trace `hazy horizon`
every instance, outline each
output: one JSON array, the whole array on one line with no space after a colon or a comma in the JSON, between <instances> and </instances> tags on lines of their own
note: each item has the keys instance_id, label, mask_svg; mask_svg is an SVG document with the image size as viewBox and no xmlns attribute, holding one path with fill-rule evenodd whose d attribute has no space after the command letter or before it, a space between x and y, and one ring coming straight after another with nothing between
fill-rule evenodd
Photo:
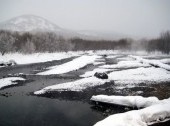
<instances>
[{"instance_id":1,"label":"hazy horizon","mask_svg":"<svg viewBox=\"0 0 170 126\"><path fill-rule=\"evenodd\" d=\"M2 22L11 19L11 18L23 15L34 15L42 17L54 23L60 27L77 31L82 30L105 31L113 31L119 33L140 37L152 37L159 36L160 33L164 31L170 30L170 16L168 12L170 12L170 0L125 0L127 1L121 0L106 0L108 1L100 0L92 0L94 1L86 0L87 1L73 0L68 1L66 0L51 0L45 1L39 0L33 1L35 0L0 0L0 13L1 11L0 22Z\"/></svg>"}]
</instances>

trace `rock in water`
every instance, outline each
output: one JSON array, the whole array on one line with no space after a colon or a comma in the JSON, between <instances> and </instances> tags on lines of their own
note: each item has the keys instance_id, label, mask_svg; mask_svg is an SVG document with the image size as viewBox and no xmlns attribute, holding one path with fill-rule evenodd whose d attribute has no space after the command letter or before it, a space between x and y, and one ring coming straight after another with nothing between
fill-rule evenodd
<instances>
[{"instance_id":1,"label":"rock in water","mask_svg":"<svg viewBox=\"0 0 170 126\"><path fill-rule=\"evenodd\" d=\"M102 79L108 79L108 75L107 74L103 72L103 73L96 72L94 75L96 77Z\"/></svg>"}]
</instances>

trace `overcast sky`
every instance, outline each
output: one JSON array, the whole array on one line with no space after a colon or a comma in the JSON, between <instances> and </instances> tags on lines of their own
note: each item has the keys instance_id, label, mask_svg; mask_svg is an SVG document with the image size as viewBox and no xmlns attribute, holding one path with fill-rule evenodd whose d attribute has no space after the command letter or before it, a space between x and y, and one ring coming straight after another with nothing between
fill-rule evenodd
<instances>
[{"instance_id":1,"label":"overcast sky","mask_svg":"<svg viewBox=\"0 0 170 126\"><path fill-rule=\"evenodd\" d=\"M51 21L61 27L74 30L91 30L110 31L114 31L120 33L128 34L136 36L147 37L155 36L159 35L159 33L163 31L170 30L170 0L0 0L0 22L10 19L10 18L22 15L29 14L40 16L45 18Z\"/></svg>"}]
</instances>

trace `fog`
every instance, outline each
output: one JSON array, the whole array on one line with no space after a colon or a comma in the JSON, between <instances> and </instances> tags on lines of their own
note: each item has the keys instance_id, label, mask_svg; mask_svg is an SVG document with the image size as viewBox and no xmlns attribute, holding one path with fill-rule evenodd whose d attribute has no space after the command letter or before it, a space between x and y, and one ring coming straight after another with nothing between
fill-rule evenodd
<instances>
[{"instance_id":1,"label":"fog","mask_svg":"<svg viewBox=\"0 0 170 126\"><path fill-rule=\"evenodd\" d=\"M57 25L64 28L74 30L82 30L109 31L113 31L119 33L126 34L139 37L154 37L158 36L163 31L170 30L170 0L0 0L0 22L10 19L14 17L22 15L29 14L40 16L45 18L51 21Z\"/></svg>"}]
</instances>

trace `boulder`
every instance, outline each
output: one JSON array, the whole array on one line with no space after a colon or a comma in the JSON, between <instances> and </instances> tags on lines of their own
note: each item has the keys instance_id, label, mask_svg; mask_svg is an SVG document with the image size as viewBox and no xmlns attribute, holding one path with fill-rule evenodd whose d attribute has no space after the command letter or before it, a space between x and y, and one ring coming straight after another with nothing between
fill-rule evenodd
<instances>
[{"instance_id":1,"label":"boulder","mask_svg":"<svg viewBox=\"0 0 170 126\"><path fill-rule=\"evenodd\" d=\"M18 64L13 60L8 60L10 61L5 64L8 66L12 66Z\"/></svg>"},{"instance_id":2,"label":"boulder","mask_svg":"<svg viewBox=\"0 0 170 126\"><path fill-rule=\"evenodd\" d=\"M104 72L101 73L97 72L93 75L96 77L100 79L108 79L108 75Z\"/></svg>"},{"instance_id":3,"label":"boulder","mask_svg":"<svg viewBox=\"0 0 170 126\"><path fill-rule=\"evenodd\" d=\"M0 66L5 66L5 63L4 62L0 62Z\"/></svg>"}]
</instances>

